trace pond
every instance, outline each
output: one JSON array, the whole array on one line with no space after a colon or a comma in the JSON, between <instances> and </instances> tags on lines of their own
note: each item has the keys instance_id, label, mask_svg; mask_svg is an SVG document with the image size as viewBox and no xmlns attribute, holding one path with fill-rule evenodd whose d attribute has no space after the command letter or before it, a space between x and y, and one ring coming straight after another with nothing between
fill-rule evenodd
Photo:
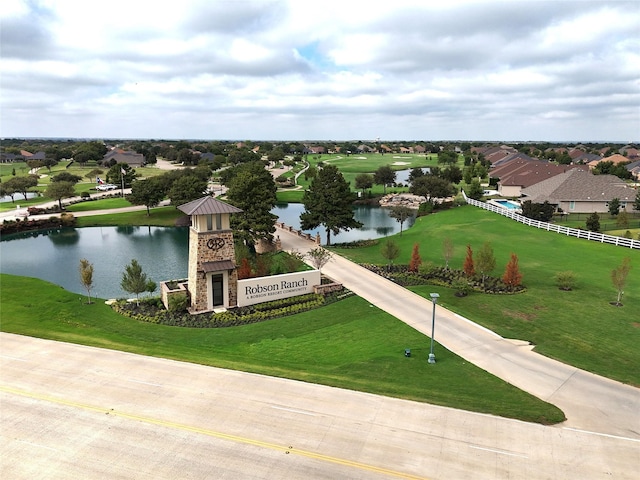
<instances>
[{"instance_id":1,"label":"pond","mask_svg":"<svg viewBox=\"0 0 640 480\"><path fill-rule=\"evenodd\" d=\"M94 265L93 288L92 294L100 298L122 298L130 296L119 285L126 266L135 258L149 278L157 283L166 280L186 278L188 267L188 228L146 227L89 227L76 229L71 228L34 232L4 236L0 242L0 272L43 279L62 286L68 291L86 295L86 291L79 281L79 260L85 258Z\"/></svg>"},{"instance_id":2,"label":"pond","mask_svg":"<svg viewBox=\"0 0 640 480\"><path fill-rule=\"evenodd\" d=\"M94 271L92 296L100 298L124 298L130 296L119 286L125 267L135 258L149 278L157 283L161 281L186 278L188 270L188 227L89 227L58 229L3 236L0 242L0 272L43 279L59 285L71 292L86 296L86 291L80 282L79 261L84 258L94 265ZM370 206L359 206L354 208L355 218L365 224L363 228L332 235L332 243L345 242L383 237L400 231L400 224L388 216L388 210ZM285 223L299 230L299 217L304 209L302 203L277 206L273 211ZM411 218L404 222L404 230L414 223L415 219ZM326 240L324 229L319 229L323 244Z\"/></svg>"},{"instance_id":3,"label":"pond","mask_svg":"<svg viewBox=\"0 0 640 480\"><path fill-rule=\"evenodd\" d=\"M362 228L346 231L342 231L337 235L331 235L331 243L340 243L379 238L400 232L400 223L389 216L389 210L376 206L371 206L361 205L353 207L355 219L365 224ZM278 205L271 211L278 216L279 220L296 229L300 229L300 214L305 211L303 204L296 203ZM321 237L322 244L326 244L326 233L324 227L320 227L316 229L307 231L313 235L319 232ZM402 229L405 230L414 224L415 218L411 217L404 222Z\"/></svg>"}]
</instances>

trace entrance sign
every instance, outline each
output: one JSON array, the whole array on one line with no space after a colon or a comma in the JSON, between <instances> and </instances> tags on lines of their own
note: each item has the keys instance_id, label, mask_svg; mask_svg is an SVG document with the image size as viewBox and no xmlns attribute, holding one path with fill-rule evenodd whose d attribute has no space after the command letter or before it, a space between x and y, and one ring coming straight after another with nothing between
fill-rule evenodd
<instances>
[{"instance_id":1,"label":"entrance sign","mask_svg":"<svg viewBox=\"0 0 640 480\"><path fill-rule=\"evenodd\" d=\"M263 277L238 280L237 302L239 307L275 300L282 299L314 292L314 287L321 284L321 274L319 270L308 271Z\"/></svg>"}]
</instances>

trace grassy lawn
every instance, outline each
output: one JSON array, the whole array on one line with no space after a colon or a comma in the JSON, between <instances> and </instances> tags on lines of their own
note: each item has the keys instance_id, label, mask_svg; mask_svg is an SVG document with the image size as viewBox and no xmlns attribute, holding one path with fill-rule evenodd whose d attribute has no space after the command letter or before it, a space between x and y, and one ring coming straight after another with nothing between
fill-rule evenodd
<instances>
[{"instance_id":1,"label":"grassy lawn","mask_svg":"<svg viewBox=\"0 0 640 480\"><path fill-rule=\"evenodd\" d=\"M456 297L452 289L430 286L413 288L417 293L428 297L429 292L436 291L441 295L440 304L508 338L527 340L536 345L536 351L580 368L636 386L640 385L640 349L640 251L582 240L528 227L496 214L470 206L464 206L420 218L412 228L393 238L400 247L400 256L395 263L408 264L414 243L419 243L422 261L444 266L442 243L447 236L454 242L454 256L450 262L452 268L462 269L468 243L476 253L485 241L493 247L497 265L493 275L502 276L511 251L517 254L526 292L518 295L492 295L473 293L463 298ZM628 277L622 307L613 307L609 302L616 300L617 292L611 282L611 271L620 264L624 257L631 257L632 269ZM338 253L357 262L383 264L387 263L380 253L381 245L356 249L335 249ZM560 271L573 271L578 281L573 291L560 291L555 284L553 276Z\"/></svg>"},{"instance_id":2,"label":"grassy lawn","mask_svg":"<svg viewBox=\"0 0 640 480\"><path fill-rule=\"evenodd\" d=\"M133 206L130 202L121 197L117 197L113 198L101 198L101 199L83 202L71 205L65 208L69 212L82 212L96 210L104 210L122 208Z\"/></svg>"},{"instance_id":3,"label":"grassy lawn","mask_svg":"<svg viewBox=\"0 0 640 480\"><path fill-rule=\"evenodd\" d=\"M143 323L118 315L101 302L90 305L79 304L78 296L41 280L0 274L0 299L2 306L2 331L125 351L341 387L542 423L555 423L564 420L562 412L555 407L517 389L438 346L438 363L436 368L426 362L429 349L429 339L358 297L352 297L314 311L246 326L216 329L197 329L173 327ZM411 348L413 357L404 357L404 348Z\"/></svg>"},{"instance_id":4,"label":"grassy lawn","mask_svg":"<svg viewBox=\"0 0 640 480\"><path fill-rule=\"evenodd\" d=\"M146 209L138 211L112 214L96 215L77 218L77 227L102 226L175 226L176 220L185 215L172 206L164 206L151 209L151 215L147 216ZM125 199L127 206L131 206ZM108 207L111 208L119 208L117 207ZM95 202L87 202L92 204Z\"/></svg>"}]
</instances>

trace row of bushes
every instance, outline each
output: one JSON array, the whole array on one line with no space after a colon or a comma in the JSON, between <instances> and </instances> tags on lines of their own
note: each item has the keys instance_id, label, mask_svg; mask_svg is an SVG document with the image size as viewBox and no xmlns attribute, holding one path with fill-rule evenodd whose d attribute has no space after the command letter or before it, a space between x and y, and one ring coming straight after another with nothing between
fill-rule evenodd
<instances>
[{"instance_id":1,"label":"row of bushes","mask_svg":"<svg viewBox=\"0 0 640 480\"><path fill-rule=\"evenodd\" d=\"M320 294L308 294L249 306L230 309L224 312L214 313L190 314L186 311L178 312L165 310L159 297L142 300L139 305L125 300L120 300L112 305L112 308L121 314L140 321L171 326L176 326L198 328L214 328L244 325L300 313L314 309L342 299L353 294L345 290L324 296Z\"/></svg>"},{"instance_id":2,"label":"row of bushes","mask_svg":"<svg viewBox=\"0 0 640 480\"><path fill-rule=\"evenodd\" d=\"M5 235L29 231L50 229L75 226L76 222L76 218L70 214L63 214L59 217L52 216L47 219L39 219L31 220L27 219L23 220L19 219L11 220L6 220L0 224L0 235Z\"/></svg>"},{"instance_id":3,"label":"row of bushes","mask_svg":"<svg viewBox=\"0 0 640 480\"><path fill-rule=\"evenodd\" d=\"M418 272L410 272L407 265L400 265L384 266L369 264L363 264L362 266L402 286L413 286L429 284L454 288L459 296L467 295L471 291L495 294L508 294L525 292L526 288L521 285L510 287L499 278L489 276L485 276L484 282L480 276L468 277L463 270L450 269L427 264L423 265Z\"/></svg>"}]
</instances>

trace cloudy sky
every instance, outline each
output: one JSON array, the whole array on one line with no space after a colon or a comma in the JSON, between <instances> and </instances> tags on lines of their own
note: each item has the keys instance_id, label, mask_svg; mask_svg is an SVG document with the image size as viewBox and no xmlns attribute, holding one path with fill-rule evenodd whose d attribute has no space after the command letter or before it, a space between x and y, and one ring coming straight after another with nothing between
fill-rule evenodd
<instances>
[{"instance_id":1,"label":"cloudy sky","mask_svg":"<svg viewBox=\"0 0 640 480\"><path fill-rule=\"evenodd\" d=\"M1 1L0 137L46 137L301 140L456 140L640 141L640 0L623 1L315 0L148 0L5 0Z\"/></svg>"}]
</instances>

